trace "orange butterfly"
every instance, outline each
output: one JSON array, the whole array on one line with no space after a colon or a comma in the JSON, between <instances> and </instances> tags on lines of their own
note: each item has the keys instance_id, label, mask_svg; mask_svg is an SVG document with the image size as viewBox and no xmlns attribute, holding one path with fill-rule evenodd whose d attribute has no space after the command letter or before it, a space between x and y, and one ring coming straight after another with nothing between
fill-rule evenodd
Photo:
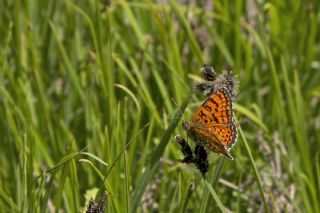
<instances>
[{"instance_id":1,"label":"orange butterfly","mask_svg":"<svg viewBox=\"0 0 320 213\"><path fill-rule=\"evenodd\" d=\"M234 159L229 152L230 148L235 144L237 137L237 129L233 119L232 101L230 93L227 88L220 88L210 95L207 99L197 110L194 114L190 123L184 122L183 125L184 128L187 132L189 137L195 141L199 145L201 145L216 153L220 153L231 159Z\"/></svg>"}]
</instances>

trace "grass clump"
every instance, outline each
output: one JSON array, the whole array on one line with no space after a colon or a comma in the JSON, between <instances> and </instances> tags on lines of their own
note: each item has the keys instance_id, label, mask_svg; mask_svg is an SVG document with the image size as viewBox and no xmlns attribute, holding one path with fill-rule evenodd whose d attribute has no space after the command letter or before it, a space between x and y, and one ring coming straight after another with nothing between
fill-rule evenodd
<instances>
[{"instance_id":1,"label":"grass clump","mask_svg":"<svg viewBox=\"0 0 320 213\"><path fill-rule=\"evenodd\" d=\"M97 202L102 191L107 191L106 212L139 212L152 209L161 212L191 211L210 212L229 210L236 212L258 211L319 212L320 188L319 152L320 148L319 118L320 76L319 1L300 2L232 1L215 1L179 3L171 1L43 1L25 1L11 0L0 2L0 185L0 209L12 212L53 212L61 210L68 212L85 211L85 193L98 191ZM182 158L177 145L173 141L176 134L185 135L179 124L181 113L172 100L182 105L183 117L187 120L203 100L195 95L188 96L193 79L205 62L221 71L227 63L240 81L239 94L234 104L235 114L242 131L232 151L235 161L219 159L210 167L206 181L193 167L179 164L174 160ZM149 197L150 205L144 202L144 197Z\"/></svg>"}]
</instances>

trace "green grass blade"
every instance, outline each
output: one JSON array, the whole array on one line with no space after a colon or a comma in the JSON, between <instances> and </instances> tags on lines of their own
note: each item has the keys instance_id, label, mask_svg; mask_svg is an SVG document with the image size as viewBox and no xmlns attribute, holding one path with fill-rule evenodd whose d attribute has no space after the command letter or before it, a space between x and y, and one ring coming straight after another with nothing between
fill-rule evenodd
<instances>
[{"instance_id":1,"label":"green grass blade","mask_svg":"<svg viewBox=\"0 0 320 213\"><path fill-rule=\"evenodd\" d=\"M224 206L219 198L219 197L215 191L210 183L209 184L207 180L205 180L206 185L208 188L212 196L216 202L216 203L221 211L221 212L225 213L226 211Z\"/></svg>"},{"instance_id":2,"label":"green grass blade","mask_svg":"<svg viewBox=\"0 0 320 213\"><path fill-rule=\"evenodd\" d=\"M132 212L135 212L140 202L140 201L149 181L156 170L157 169L159 160L164 151L164 150L168 143L172 134L178 123L182 115L188 104L191 100L191 93L189 96L184 102L181 106L176 112L166 131L164 133L159 144L155 150L153 151L148 165L133 195Z\"/></svg>"},{"instance_id":3,"label":"green grass blade","mask_svg":"<svg viewBox=\"0 0 320 213\"><path fill-rule=\"evenodd\" d=\"M11 206L10 207L13 211L18 212L19 210L18 206L15 204L11 197L8 196L5 192L0 189L0 196L3 201L5 201L5 203L9 206L7 207Z\"/></svg>"},{"instance_id":4,"label":"green grass blade","mask_svg":"<svg viewBox=\"0 0 320 213\"><path fill-rule=\"evenodd\" d=\"M257 182L258 183L258 187L262 200L264 208L264 209L266 212L270 212L269 209L265 196L264 190L263 188L261 179L255 163L252 155L251 150L245 137L241 127L238 127L239 132L239 136L240 134L242 140L244 143L247 153L248 153L251 165L252 166L254 170L254 174Z\"/></svg>"}]
</instances>

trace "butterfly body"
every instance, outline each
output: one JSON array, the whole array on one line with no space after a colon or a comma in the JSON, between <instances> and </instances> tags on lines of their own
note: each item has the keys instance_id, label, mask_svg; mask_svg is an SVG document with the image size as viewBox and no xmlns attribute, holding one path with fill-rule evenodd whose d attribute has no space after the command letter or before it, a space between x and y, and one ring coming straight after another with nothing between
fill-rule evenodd
<instances>
[{"instance_id":1,"label":"butterfly body","mask_svg":"<svg viewBox=\"0 0 320 213\"><path fill-rule=\"evenodd\" d=\"M189 137L199 145L201 145L216 153L219 153L231 159L233 159L230 153L229 154L229 149L235 144L237 137L237 129L235 124L232 119L233 113L231 96L227 88L220 88L210 95L207 99L197 110L194 114L190 123L185 122L183 125L184 128L187 132Z\"/></svg>"}]
</instances>

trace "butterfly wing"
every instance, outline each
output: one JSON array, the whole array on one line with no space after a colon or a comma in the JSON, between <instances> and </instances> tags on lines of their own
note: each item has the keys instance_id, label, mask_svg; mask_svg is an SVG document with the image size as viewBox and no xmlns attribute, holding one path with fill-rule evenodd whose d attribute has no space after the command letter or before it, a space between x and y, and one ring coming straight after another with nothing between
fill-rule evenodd
<instances>
[{"instance_id":1,"label":"butterfly wing","mask_svg":"<svg viewBox=\"0 0 320 213\"><path fill-rule=\"evenodd\" d=\"M219 140L220 134L216 135L210 128L203 127L196 125L191 125L188 134L197 144L202 145L214 152L216 153L220 153L231 159L233 159L231 155L228 151L228 149L220 139Z\"/></svg>"},{"instance_id":2,"label":"butterfly wing","mask_svg":"<svg viewBox=\"0 0 320 213\"><path fill-rule=\"evenodd\" d=\"M200 106L194 114L192 118L192 122L201 124L201 125L205 126L209 125L211 126L217 124L224 124L232 122L232 102L231 97L229 91L225 88L220 88L208 97L204 103Z\"/></svg>"},{"instance_id":3,"label":"butterfly wing","mask_svg":"<svg viewBox=\"0 0 320 213\"><path fill-rule=\"evenodd\" d=\"M201 140L205 141L205 146L215 152L222 153L228 157L232 158L228 151L235 143L237 138L237 130L236 126L233 121L232 116L233 111L232 108L232 101L230 93L226 88L220 88L208 97L204 103L200 106L194 114L192 118L191 126L200 136ZM207 142L210 141L211 145Z\"/></svg>"},{"instance_id":4,"label":"butterfly wing","mask_svg":"<svg viewBox=\"0 0 320 213\"><path fill-rule=\"evenodd\" d=\"M219 125L208 127L207 128L209 132L212 132L226 148L228 150L235 144L237 137L237 130L236 126L232 121L230 124L224 125Z\"/></svg>"}]
</instances>

